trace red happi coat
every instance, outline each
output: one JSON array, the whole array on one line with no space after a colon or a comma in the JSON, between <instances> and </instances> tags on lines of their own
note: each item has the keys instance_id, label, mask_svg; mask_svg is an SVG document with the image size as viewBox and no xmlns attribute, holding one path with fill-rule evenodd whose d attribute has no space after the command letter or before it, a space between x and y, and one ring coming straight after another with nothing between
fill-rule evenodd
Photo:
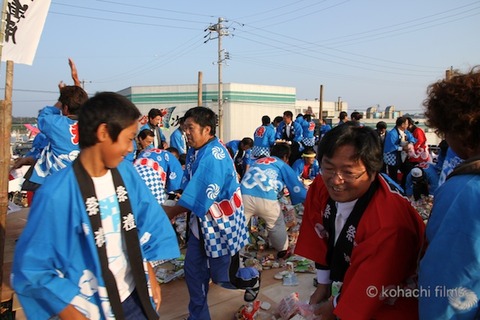
<instances>
[{"instance_id":1,"label":"red happi coat","mask_svg":"<svg viewBox=\"0 0 480 320\"><path fill-rule=\"evenodd\" d=\"M415 139L417 140L412 149L409 149L408 153L409 161L415 163L419 163L431 161L431 157L429 151L427 143L427 139L425 133L422 128L416 127L412 133Z\"/></svg>"},{"instance_id":2,"label":"red happi coat","mask_svg":"<svg viewBox=\"0 0 480 320\"><path fill-rule=\"evenodd\" d=\"M362 216L356 230L353 249L350 258L350 265L346 272L340 294L334 314L341 319L352 319L356 320L365 319L418 319L418 299L404 297L408 295L415 295L416 291L402 290L414 286L417 263L421 249L425 226L419 215L406 198L388 185L384 178L378 175L379 187ZM295 250L296 254L312 260L324 266L328 266L326 259L328 244L328 234L320 233L323 238L315 231L315 226L323 223L323 214L329 196L321 176L318 176L308 190L302 222L298 239ZM397 298L381 296L382 291L393 296L398 293ZM329 266L331 270L335 266Z\"/></svg>"}]
</instances>

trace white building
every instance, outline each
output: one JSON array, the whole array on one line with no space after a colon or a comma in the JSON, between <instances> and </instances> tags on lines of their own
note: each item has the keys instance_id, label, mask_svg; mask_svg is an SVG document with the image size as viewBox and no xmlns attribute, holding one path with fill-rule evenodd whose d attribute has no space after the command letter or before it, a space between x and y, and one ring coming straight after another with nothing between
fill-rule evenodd
<instances>
[{"instance_id":1,"label":"white building","mask_svg":"<svg viewBox=\"0 0 480 320\"><path fill-rule=\"evenodd\" d=\"M318 119L319 101L297 101L296 96L296 88L289 87L232 83L224 83L222 92L223 102L222 106L223 112L223 141L239 140L245 137L252 137L256 128L261 125L261 116L268 115L272 120L277 116L282 116L284 111L289 110L295 115L307 112L309 105ZM198 88L197 84L187 85L137 86L124 89L118 92L128 98L146 115L151 108L167 109L175 107L167 125L163 130L167 138L178 125L178 119L189 109L198 105ZM203 84L202 89L202 105L213 110L218 114L218 84ZM338 117L338 102L323 102L323 114L334 118ZM348 106L344 101L341 105L345 111Z\"/></svg>"}]
</instances>

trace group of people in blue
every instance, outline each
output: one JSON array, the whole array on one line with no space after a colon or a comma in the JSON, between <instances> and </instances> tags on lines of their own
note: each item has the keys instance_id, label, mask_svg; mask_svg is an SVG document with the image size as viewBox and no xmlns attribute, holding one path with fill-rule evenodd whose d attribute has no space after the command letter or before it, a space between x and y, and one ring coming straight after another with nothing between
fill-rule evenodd
<instances>
[{"instance_id":1,"label":"group of people in blue","mask_svg":"<svg viewBox=\"0 0 480 320\"><path fill-rule=\"evenodd\" d=\"M181 118L180 124L170 136L170 145L159 125L163 115L160 109L151 108L145 125L139 126L140 111L130 100L114 92L100 92L89 98L80 86L74 63L69 60L75 86L60 85L60 97L56 103L41 110L39 116L40 138L28 158L33 167L29 180L37 185L27 224L16 246L12 272L12 284L29 319L45 319L57 316L66 319L81 317L92 319L158 319L161 291L154 272L155 263L178 257L180 252L172 221L179 215L186 214L188 229L185 276L190 298L188 306L189 319L210 319L207 296L210 281L229 289L242 289L247 303L255 300L260 290L261 274L256 268L244 266L240 254L249 241L248 224L253 215L265 219L270 243L280 260L288 258L292 253L279 200L287 192L292 205L308 203L308 216L299 250L331 267L332 259L341 265L341 278L347 281L344 292L334 295L327 289L339 271L317 264L318 287L310 300L312 304L325 299L318 312L326 316L354 314L350 305L374 317L386 314L400 318L405 314L422 319L473 319L479 316L480 279L478 275L480 248L477 240L480 223L476 209L479 197L480 70L476 68L429 85L424 105L427 124L445 137L435 163L431 157L424 133L410 117L399 117L391 131L380 121L375 129L350 129L363 126L361 114L352 113L350 121L343 110L335 128L322 121L316 137L315 123L309 114L294 116L287 110L275 127L266 114L252 136L224 143L216 135L216 115L211 109L199 106L189 109ZM354 303L350 294L365 284L360 278L352 279L348 274L364 272L378 280L375 270L363 270L357 259L349 272L350 256L357 258L361 250L373 253L364 257L371 265L387 265L386 261L375 261L376 244L355 246L355 229L366 237L373 227L361 223L363 210L370 221L395 221L400 217L386 218L391 210L408 207L406 218L413 210L406 200L415 201L427 195L433 195L434 205L426 226L425 243L421 243L424 225L413 218L400 221L409 227L400 237L418 232L407 240L417 249L404 256L420 258L417 274L411 274L411 282L402 284L421 293L414 303L391 309L395 301L371 303L378 309L366 310L371 301L363 297ZM337 209L339 218L348 210L358 221L346 218L341 226L341 251L327 232L335 232ZM366 193L353 199L343 199L349 192L342 189L357 182L368 186ZM371 144L383 157L367 163L370 156L356 135ZM334 166L342 161L366 166L365 170L354 173ZM321 145L323 173L317 158L317 145L325 135L328 141ZM362 159L345 158L345 154L354 154L354 148L362 149ZM382 217L379 204L383 198L388 200ZM399 270L411 270L414 262L409 258L409 267L393 266ZM313 237L321 248L312 248L307 245ZM165 203L170 194L175 196L175 203ZM327 205L315 209L320 200ZM335 137L346 138L339 145ZM345 249L349 257L338 255ZM321 192L321 199L312 193ZM376 208L368 206L370 199ZM387 277L396 278L391 271Z\"/></svg>"}]
</instances>

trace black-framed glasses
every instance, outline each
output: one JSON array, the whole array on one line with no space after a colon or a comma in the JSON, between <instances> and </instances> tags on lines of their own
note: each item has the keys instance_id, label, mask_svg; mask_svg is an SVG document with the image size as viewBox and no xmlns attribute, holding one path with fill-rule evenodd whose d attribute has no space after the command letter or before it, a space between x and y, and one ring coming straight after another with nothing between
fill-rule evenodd
<instances>
[{"instance_id":1,"label":"black-framed glasses","mask_svg":"<svg viewBox=\"0 0 480 320\"><path fill-rule=\"evenodd\" d=\"M336 176L337 176L343 181L349 183L354 182L364 175L367 171L367 170L362 171L362 172L357 174L349 172L335 171L337 170L327 168L325 169L321 169L321 171L322 175L327 177L328 178L332 178Z\"/></svg>"}]
</instances>

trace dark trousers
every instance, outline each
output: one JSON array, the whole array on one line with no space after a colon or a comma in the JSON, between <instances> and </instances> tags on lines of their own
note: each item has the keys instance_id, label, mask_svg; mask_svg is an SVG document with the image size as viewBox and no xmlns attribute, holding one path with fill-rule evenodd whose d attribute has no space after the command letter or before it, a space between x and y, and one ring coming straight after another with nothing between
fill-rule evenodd
<instances>
[{"instance_id":1,"label":"dark trousers","mask_svg":"<svg viewBox=\"0 0 480 320\"><path fill-rule=\"evenodd\" d=\"M134 290L130 296L122 302L122 306L124 313L125 319L147 320L147 318L142 308L141 303L136 290Z\"/></svg>"},{"instance_id":2,"label":"dark trousers","mask_svg":"<svg viewBox=\"0 0 480 320\"><path fill-rule=\"evenodd\" d=\"M394 181L398 183L402 188L404 190L405 190L406 178L408 174L411 170L413 168L413 164L408 161L405 161L399 165L393 166L389 165L387 166L388 172L389 177ZM399 170L402 174L402 175L401 179L398 179L398 172Z\"/></svg>"}]
</instances>

